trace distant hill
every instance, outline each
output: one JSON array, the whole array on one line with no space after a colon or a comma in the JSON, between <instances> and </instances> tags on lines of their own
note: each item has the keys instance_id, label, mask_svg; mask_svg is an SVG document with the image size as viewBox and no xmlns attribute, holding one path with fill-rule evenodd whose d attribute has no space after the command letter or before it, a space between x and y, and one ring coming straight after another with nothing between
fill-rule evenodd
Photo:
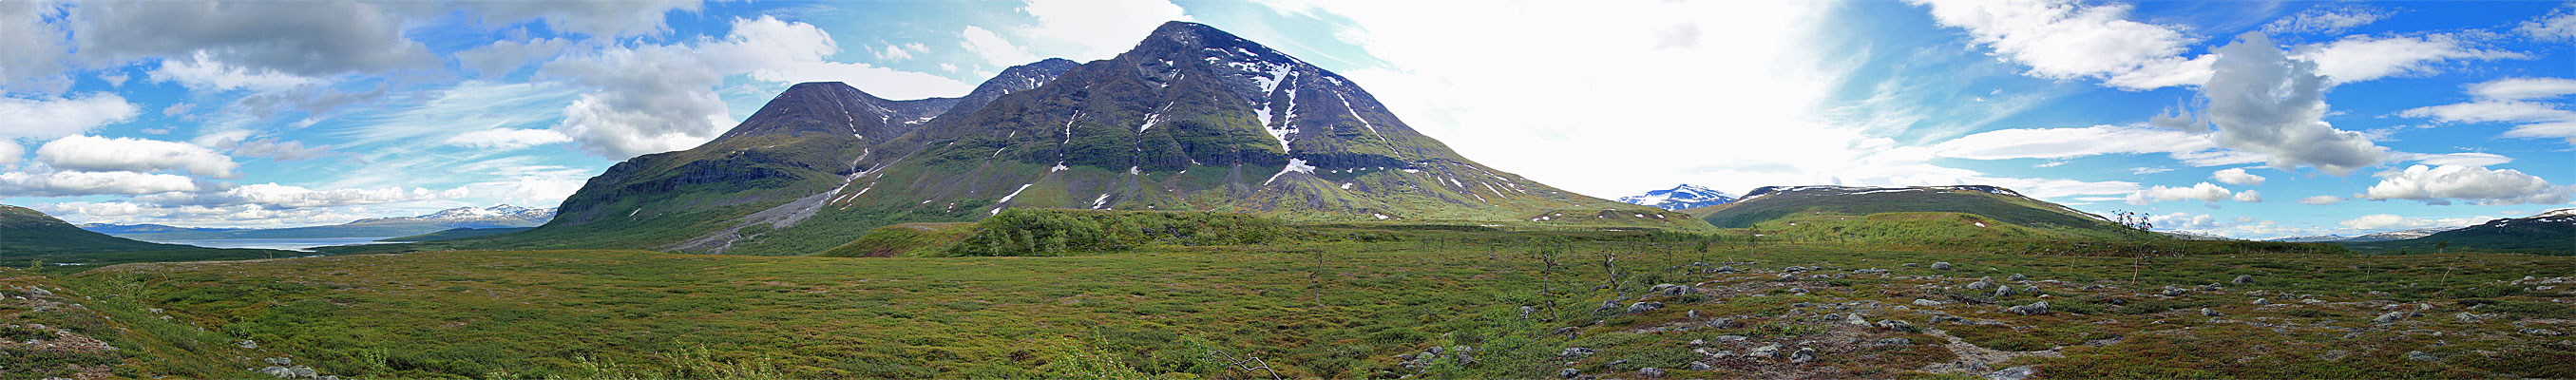
<instances>
[{"instance_id":1,"label":"distant hill","mask_svg":"<svg viewBox=\"0 0 2576 380\"><path fill-rule=\"evenodd\" d=\"M456 228L423 234L383 239L379 241L402 242L423 242L447 240L494 235L524 231L532 229L534 227L508 227L504 228Z\"/></svg>"},{"instance_id":2,"label":"distant hill","mask_svg":"<svg viewBox=\"0 0 2576 380\"><path fill-rule=\"evenodd\" d=\"M2492 220L2482 224L2443 231L2420 237L2400 240L2337 242L2353 250L2368 253L2431 253L2443 249L2442 244L2447 242L2447 250L2466 250L2492 252L2513 252L2558 255L2576 255L2576 208L2547 211L2530 217Z\"/></svg>"},{"instance_id":3,"label":"distant hill","mask_svg":"<svg viewBox=\"0 0 2576 380\"><path fill-rule=\"evenodd\" d=\"M108 224L84 224L79 228L126 238L157 241L286 238L327 238L408 236L459 228L510 228L533 227L544 223L554 217L554 209L521 207L503 204L484 208L460 207L417 216L364 219L337 225L266 229L192 228L148 224L130 225Z\"/></svg>"},{"instance_id":4,"label":"distant hill","mask_svg":"<svg viewBox=\"0 0 2576 380\"><path fill-rule=\"evenodd\" d=\"M1711 206L1733 202L1738 198L1724 192L1689 184L1683 184L1671 189L1650 191L1641 195L1622 197L1616 200L1625 203L1649 206L1675 211Z\"/></svg>"},{"instance_id":5,"label":"distant hill","mask_svg":"<svg viewBox=\"0 0 2576 380\"><path fill-rule=\"evenodd\" d=\"M2417 238L2461 228L2462 227L2432 227L2414 229L2373 233L2356 236L2328 235L2304 236L2269 239L2264 241L2285 242L2367 242L2390 241Z\"/></svg>"},{"instance_id":6,"label":"distant hill","mask_svg":"<svg viewBox=\"0 0 2576 380\"><path fill-rule=\"evenodd\" d=\"M1834 220L1889 213L1923 213L1972 215L2043 235L2066 237L2125 237L2148 236L2098 216L2056 204L2025 197L2014 191L1994 186L1967 185L1961 186L1905 187L1781 186L1759 188L1733 203L1687 210L1719 228L1788 227L1804 220ZM1960 218L1957 222L1938 224L1966 232L1987 231L1992 226L1982 221ZM1897 220L1923 220L1923 216Z\"/></svg>"},{"instance_id":7,"label":"distant hill","mask_svg":"<svg viewBox=\"0 0 2576 380\"><path fill-rule=\"evenodd\" d=\"M92 266L126 262L220 260L298 256L304 253L256 249L217 249L185 245L154 243L121 238L86 230L35 210L16 206L0 205L0 265L22 265L31 261L59 264L88 264Z\"/></svg>"}]
</instances>

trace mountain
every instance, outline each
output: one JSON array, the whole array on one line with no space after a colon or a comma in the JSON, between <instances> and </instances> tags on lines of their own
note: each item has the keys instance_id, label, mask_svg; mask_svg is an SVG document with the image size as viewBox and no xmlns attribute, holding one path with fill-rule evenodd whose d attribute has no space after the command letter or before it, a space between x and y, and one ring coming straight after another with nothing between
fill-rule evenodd
<instances>
[{"instance_id":1,"label":"mountain","mask_svg":"<svg viewBox=\"0 0 2576 380\"><path fill-rule=\"evenodd\" d=\"M2401 240L2423 237L2437 233L2457 229L2461 227L2433 227L2373 233L2355 236L2329 235L2287 237L2264 240L2278 242L2371 242Z\"/></svg>"},{"instance_id":2,"label":"mountain","mask_svg":"<svg viewBox=\"0 0 2576 380\"><path fill-rule=\"evenodd\" d=\"M2056 204L2026 197L2009 189L1979 185L1904 187L1786 186L1760 187L1732 203L1687 210L1719 228L1782 228L1802 223L1816 224L1882 214L1924 214L1909 218L1890 218L1904 220L1929 218L1933 214L1968 214L2029 231L2030 236L2126 237L2141 236L2133 230L2098 216ZM1983 220L1956 219L1939 225L1959 231L1986 231L1993 227Z\"/></svg>"},{"instance_id":3,"label":"mountain","mask_svg":"<svg viewBox=\"0 0 2576 380\"><path fill-rule=\"evenodd\" d=\"M0 264L23 265L31 260L60 265L71 264L101 265L125 262L150 261L184 261L283 257L301 254L293 252L255 249L216 249L185 245L154 243L128 239L86 230L35 210L16 206L0 205Z\"/></svg>"},{"instance_id":4,"label":"mountain","mask_svg":"<svg viewBox=\"0 0 2576 380\"><path fill-rule=\"evenodd\" d=\"M1444 220L1525 221L1560 212L1596 213L1636 207L1567 192L1473 162L1405 124L1353 80L1206 25L1178 22L1164 24L1125 54L1068 67L1046 61L1009 69L964 98L890 101L838 83L795 84L724 136L691 150L642 156L614 166L567 199L557 220L529 232L457 243L488 248L591 247L750 254L808 254L846 243L873 227L900 223L972 221L1014 207L1246 212L1304 221ZM1698 224L1675 213L1671 218L1620 218L1653 223ZM1620 215L1664 215L1645 209Z\"/></svg>"},{"instance_id":5,"label":"mountain","mask_svg":"<svg viewBox=\"0 0 2576 380\"><path fill-rule=\"evenodd\" d=\"M2241 239L2232 238L2204 233L2184 231L2157 231L2154 233L2174 239L2187 240L2216 241L2236 241Z\"/></svg>"},{"instance_id":6,"label":"mountain","mask_svg":"<svg viewBox=\"0 0 2576 380\"><path fill-rule=\"evenodd\" d=\"M485 236L525 231L534 227L477 228L465 228L461 227L429 233L384 239L379 241L402 242L420 242L459 239L463 238Z\"/></svg>"},{"instance_id":7,"label":"mountain","mask_svg":"<svg viewBox=\"0 0 2576 380\"><path fill-rule=\"evenodd\" d=\"M2408 239L2380 241L2350 241L2338 243L2357 251L2380 253L2400 252L2409 253L2427 253L2445 250L2465 250L2495 252L2516 252L2561 255L2576 254L2576 208L2554 210L2522 218L2497 219L2476 225L2448 230Z\"/></svg>"},{"instance_id":8,"label":"mountain","mask_svg":"<svg viewBox=\"0 0 2576 380\"><path fill-rule=\"evenodd\" d=\"M189 228L147 224L130 225L108 224L83 224L80 228L125 238L158 241L283 238L326 238L408 236L456 228L496 228L529 227L543 224L553 218L555 209L521 207L503 204L484 208L462 207L443 210L429 214L409 217L370 218L337 225L266 229Z\"/></svg>"},{"instance_id":9,"label":"mountain","mask_svg":"<svg viewBox=\"0 0 2576 380\"><path fill-rule=\"evenodd\" d=\"M1676 211L1728 203L1735 201L1736 197L1720 191L1693 185L1683 184L1671 189L1650 191L1641 195L1617 198L1617 202L1649 206Z\"/></svg>"}]
</instances>

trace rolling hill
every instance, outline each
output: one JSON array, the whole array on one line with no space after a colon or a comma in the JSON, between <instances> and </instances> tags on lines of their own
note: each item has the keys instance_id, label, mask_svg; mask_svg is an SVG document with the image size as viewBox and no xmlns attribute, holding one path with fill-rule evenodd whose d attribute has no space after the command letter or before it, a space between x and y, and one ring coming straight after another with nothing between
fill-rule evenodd
<instances>
[{"instance_id":1,"label":"rolling hill","mask_svg":"<svg viewBox=\"0 0 2576 380\"><path fill-rule=\"evenodd\" d=\"M1976 217L1939 223L1947 228L1976 228L1962 231L1980 231L1993 226L1988 220L2028 232L2014 231L2012 235L2076 237L2151 237L2098 216L2059 205L2022 196L2017 192L1994 186L1967 185L1961 186L1903 187L1888 188L1872 187L1818 186L1764 187L1756 189L1734 203L1688 210L1718 228L1791 228L1803 221L1814 222L1860 218L1889 221L1939 219L1938 215L1971 215Z\"/></svg>"},{"instance_id":2,"label":"rolling hill","mask_svg":"<svg viewBox=\"0 0 2576 380\"><path fill-rule=\"evenodd\" d=\"M2375 253L2430 253L2445 249L2493 252L2510 252L2558 255L2576 255L2576 208L2544 212L2530 217L2499 219L2477 225L2448 230L2408 239L2379 241L2347 241L2338 243L2356 251Z\"/></svg>"},{"instance_id":3,"label":"rolling hill","mask_svg":"<svg viewBox=\"0 0 2576 380\"><path fill-rule=\"evenodd\" d=\"M1476 163L1406 125L1350 79L1203 24L1167 22L1124 55L1077 65L1056 59L1010 69L961 100L885 100L836 82L794 85L724 136L692 150L641 156L611 168L564 202L561 218L529 232L459 242L477 248L636 248L705 253L809 254L847 243L874 227L901 223L973 221L1014 207L1238 212L1282 217L1292 221L1451 220L1524 221L1565 212L1662 215L1657 211L1571 193ZM1700 224L1687 218L1646 218L1685 228Z\"/></svg>"},{"instance_id":4,"label":"rolling hill","mask_svg":"<svg viewBox=\"0 0 2576 380\"><path fill-rule=\"evenodd\" d=\"M258 249L217 249L185 245L154 243L122 238L86 230L35 210L16 206L0 205L0 264L23 265L32 261L45 263L99 265L129 262L219 260L300 256L306 253Z\"/></svg>"}]
</instances>

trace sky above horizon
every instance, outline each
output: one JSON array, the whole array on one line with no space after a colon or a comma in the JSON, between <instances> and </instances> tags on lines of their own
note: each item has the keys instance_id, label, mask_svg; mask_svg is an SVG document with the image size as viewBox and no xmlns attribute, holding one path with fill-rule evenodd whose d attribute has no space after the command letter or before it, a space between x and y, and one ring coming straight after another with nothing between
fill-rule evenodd
<instances>
[{"instance_id":1,"label":"sky above horizon","mask_svg":"<svg viewBox=\"0 0 2576 380\"><path fill-rule=\"evenodd\" d=\"M1087 62L1121 53L1165 20L1205 22L1356 80L1412 126L1484 164L1594 197L1613 198L1689 183L1738 194L1767 185L1997 185L2094 213L2130 211L2154 215L2157 228L2257 239L2458 226L2568 207L2576 163L2576 3L2534 2L1688 1L1504 2L1053 0L1001 1L727 2L621 0L512 2L0 1L0 203L31 207L70 221L221 227L302 226L497 204L553 206L609 165L638 155L685 149L716 137L790 84L834 80L892 99L960 96L1001 69L1054 56Z\"/></svg>"}]
</instances>

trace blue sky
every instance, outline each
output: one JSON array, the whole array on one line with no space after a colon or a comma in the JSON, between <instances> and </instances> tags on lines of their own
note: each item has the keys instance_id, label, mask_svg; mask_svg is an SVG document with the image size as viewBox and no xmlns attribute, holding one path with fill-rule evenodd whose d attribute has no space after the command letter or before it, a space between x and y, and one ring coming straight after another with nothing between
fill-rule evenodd
<instances>
[{"instance_id":1,"label":"blue sky","mask_svg":"<svg viewBox=\"0 0 2576 380\"><path fill-rule=\"evenodd\" d=\"M887 98L958 96L1001 68L1053 56L1088 62L1122 52L1163 20L1189 20L1217 26L1354 78L1414 126L1482 163L1606 199L1689 182L1738 193L1763 185L1999 185L2092 212L2133 211L2155 215L2160 228L2255 238L2461 225L2567 207L2576 171L2576 4L2550 2L2189 2L2011 1L1737 2L1033 1L711 2L660 0L513 2L5 2L0 13L0 202L32 207L72 221L218 226L310 225L490 204L553 205L607 166L638 154L683 149L712 138L793 82L838 80Z\"/></svg>"}]
</instances>

